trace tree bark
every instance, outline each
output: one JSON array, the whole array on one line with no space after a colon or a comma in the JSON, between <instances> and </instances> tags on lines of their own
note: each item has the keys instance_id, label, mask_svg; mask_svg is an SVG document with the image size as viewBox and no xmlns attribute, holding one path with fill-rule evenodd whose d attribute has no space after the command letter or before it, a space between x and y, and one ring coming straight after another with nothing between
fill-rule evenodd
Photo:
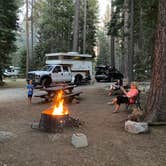
<instances>
[{"instance_id":1,"label":"tree bark","mask_svg":"<svg viewBox=\"0 0 166 166\"><path fill-rule=\"evenodd\" d=\"M134 80L133 75L133 65L134 49L134 38L133 40L134 36L133 38L134 28L134 0L131 0L131 4L129 5L131 5L130 16L130 45L129 43L130 47L129 45L130 50L129 48L128 61L128 81L130 82Z\"/></svg>"},{"instance_id":2,"label":"tree bark","mask_svg":"<svg viewBox=\"0 0 166 166\"><path fill-rule=\"evenodd\" d=\"M86 52L86 26L87 22L86 24L87 16L87 0L84 0L84 21L83 34L83 54L87 53Z\"/></svg>"},{"instance_id":3,"label":"tree bark","mask_svg":"<svg viewBox=\"0 0 166 166\"><path fill-rule=\"evenodd\" d=\"M152 77L150 89L150 92L147 100L147 104L146 113L147 113L146 120L150 122L159 121L166 121L166 1L164 0L159 0L159 6L158 23L156 36L155 45L154 60L153 64Z\"/></svg>"},{"instance_id":4,"label":"tree bark","mask_svg":"<svg viewBox=\"0 0 166 166\"><path fill-rule=\"evenodd\" d=\"M34 37L34 27L33 29L34 23L33 17L34 5L34 0L31 0L31 51L30 62L31 66L30 64L30 70L33 66L33 59L34 59L33 55L34 49L33 51L33 47L34 39L33 41Z\"/></svg>"},{"instance_id":5,"label":"tree bark","mask_svg":"<svg viewBox=\"0 0 166 166\"><path fill-rule=\"evenodd\" d=\"M110 41L111 45L111 66L114 67L115 67L115 38L112 34L111 39L111 43ZM113 9L112 0L111 1L111 19L112 21L113 13Z\"/></svg>"},{"instance_id":6,"label":"tree bark","mask_svg":"<svg viewBox=\"0 0 166 166\"><path fill-rule=\"evenodd\" d=\"M111 66L114 67L115 67L115 39L113 35L111 37Z\"/></svg>"},{"instance_id":7,"label":"tree bark","mask_svg":"<svg viewBox=\"0 0 166 166\"><path fill-rule=\"evenodd\" d=\"M26 47L27 51L26 54L27 52L26 57L26 78L28 78L29 64L29 30L28 15L29 4L28 0L26 0L26 45L27 49Z\"/></svg>"},{"instance_id":8,"label":"tree bark","mask_svg":"<svg viewBox=\"0 0 166 166\"><path fill-rule=\"evenodd\" d=\"M129 0L124 0L124 35L125 33L124 40L124 55L122 63L123 62L124 75L126 79L127 78L128 80L128 61L129 45L129 35L128 37L129 31L129 26L128 28L129 20L129 7L128 3L129 5Z\"/></svg>"},{"instance_id":9,"label":"tree bark","mask_svg":"<svg viewBox=\"0 0 166 166\"><path fill-rule=\"evenodd\" d=\"M75 9L74 24L74 28L73 32L74 30L73 39L73 51L78 51L78 37L79 23L79 16L80 4L80 0L76 0L75 3Z\"/></svg>"}]
</instances>

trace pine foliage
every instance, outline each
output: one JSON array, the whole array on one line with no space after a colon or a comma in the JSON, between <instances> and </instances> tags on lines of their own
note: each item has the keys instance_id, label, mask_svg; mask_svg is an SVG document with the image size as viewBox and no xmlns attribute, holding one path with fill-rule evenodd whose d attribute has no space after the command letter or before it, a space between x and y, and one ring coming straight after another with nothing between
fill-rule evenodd
<instances>
[{"instance_id":1,"label":"pine foliage","mask_svg":"<svg viewBox=\"0 0 166 166\"><path fill-rule=\"evenodd\" d=\"M154 45L155 31L157 22L158 4L158 0L140 0L138 1L133 1L135 2L134 9L134 55L133 60L134 58L133 65L132 63L135 73L135 79L141 79L148 78L150 74L152 66L153 59ZM112 35L116 37L117 44L118 43L122 43L121 47L120 49L120 45L116 46L118 47L120 52L117 52L117 54L121 54L121 57L123 57L124 49L123 47L124 37L127 36L129 37L129 32L130 22L128 21L129 22L128 27L128 33L124 34L124 0L114 0L113 3L113 12L112 19L108 25L108 35ZM130 5L131 1L129 0L128 3L128 9L129 19L130 17ZM122 61L121 64L123 63Z\"/></svg>"},{"instance_id":2,"label":"pine foliage","mask_svg":"<svg viewBox=\"0 0 166 166\"><path fill-rule=\"evenodd\" d=\"M16 31L18 26L17 23L17 9L16 1L14 0L1 0L0 3L0 60L0 76L2 76L2 72L4 68L8 66L10 58L9 59L9 54L14 51L16 50L16 48L14 44L15 39L16 41L15 35L15 31Z\"/></svg>"}]
</instances>

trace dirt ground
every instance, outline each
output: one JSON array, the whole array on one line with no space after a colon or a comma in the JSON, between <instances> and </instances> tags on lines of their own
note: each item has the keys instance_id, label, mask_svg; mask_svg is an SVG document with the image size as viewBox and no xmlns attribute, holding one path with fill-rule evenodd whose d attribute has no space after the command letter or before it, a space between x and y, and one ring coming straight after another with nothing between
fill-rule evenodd
<instances>
[{"instance_id":1,"label":"dirt ground","mask_svg":"<svg viewBox=\"0 0 166 166\"><path fill-rule=\"evenodd\" d=\"M71 137L74 132L71 128L66 128L62 134L54 134L43 132L33 129L31 129L30 124L35 121L38 122L40 118L40 113L51 105L51 103L41 103L40 99L33 98L32 106L27 104L26 93L26 89L22 87L12 88L13 87L0 89L0 131L9 131L16 134L17 138L13 138L6 142L0 144L0 166L166 166L166 127L156 127L150 128L150 133L136 135L128 133L124 130L124 120L129 113L122 108L120 112L116 114L112 114L113 107L106 104L111 99L107 94L106 88L109 83L96 83L98 84L87 86L82 86L75 88L84 92L80 97L80 104L69 104L68 106L71 116L79 119L85 122L85 124L75 131L87 134L89 146L85 148L77 149L71 145Z\"/></svg>"}]
</instances>

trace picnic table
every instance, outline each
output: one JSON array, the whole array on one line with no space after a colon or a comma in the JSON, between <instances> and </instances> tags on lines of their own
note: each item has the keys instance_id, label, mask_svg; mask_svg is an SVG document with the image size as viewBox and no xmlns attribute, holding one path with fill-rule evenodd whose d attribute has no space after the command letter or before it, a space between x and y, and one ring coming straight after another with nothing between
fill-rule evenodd
<instances>
[{"instance_id":1,"label":"picnic table","mask_svg":"<svg viewBox=\"0 0 166 166\"><path fill-rule=\"evenodd\" d=\"M79 91L73 91L73 90L75 86L73 85L69 85L65 86L59 86L44 88L42 88L38 91L41 91L33 96L35 97L39 97L45 100L46 101L52 101L56 96L58 92L62 90L63 92L63 99L65 99L67 101L72 101L75 97L80 95L83 92Z\"/></svg>"}]
</instances>

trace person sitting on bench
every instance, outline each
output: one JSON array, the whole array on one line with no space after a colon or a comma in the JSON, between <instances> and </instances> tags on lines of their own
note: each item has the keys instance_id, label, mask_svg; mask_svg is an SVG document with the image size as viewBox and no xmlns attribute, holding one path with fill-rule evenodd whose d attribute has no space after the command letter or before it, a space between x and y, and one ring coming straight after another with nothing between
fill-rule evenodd
<instances>
[{"instance_id":1,"label":"person sitting on bench","mask_svg":"<svg viewBox=\"0 0 166 166\"><path fill-rule=\"evenodd\" d=\"M123 95L118 96L115 98L114 98L112 102L111 102L107 104L111 104L115 105L115 109L114 109L113 113L117 113L119 111L120 107L120 106L122 103L129 104L133 104L135 102L135 98L138 94L139 92L135 83L131 83L130 86L130 90L127 92L122 86L121 89L125 95L121 96Z\"/></svg>"},{"instance_id":2,"label":"person sitting on bench","mask_svg":"<svg viewBox=\"0 0 166 166\"><path fill-rule=\"evenodd\" d=\"M113 91L120 90L120 88L123 84L123 80L119 79L118 79L114 85L113 83L110 87L110 90L108 95L111 96Z\"/></svg>"}]
</instances>

